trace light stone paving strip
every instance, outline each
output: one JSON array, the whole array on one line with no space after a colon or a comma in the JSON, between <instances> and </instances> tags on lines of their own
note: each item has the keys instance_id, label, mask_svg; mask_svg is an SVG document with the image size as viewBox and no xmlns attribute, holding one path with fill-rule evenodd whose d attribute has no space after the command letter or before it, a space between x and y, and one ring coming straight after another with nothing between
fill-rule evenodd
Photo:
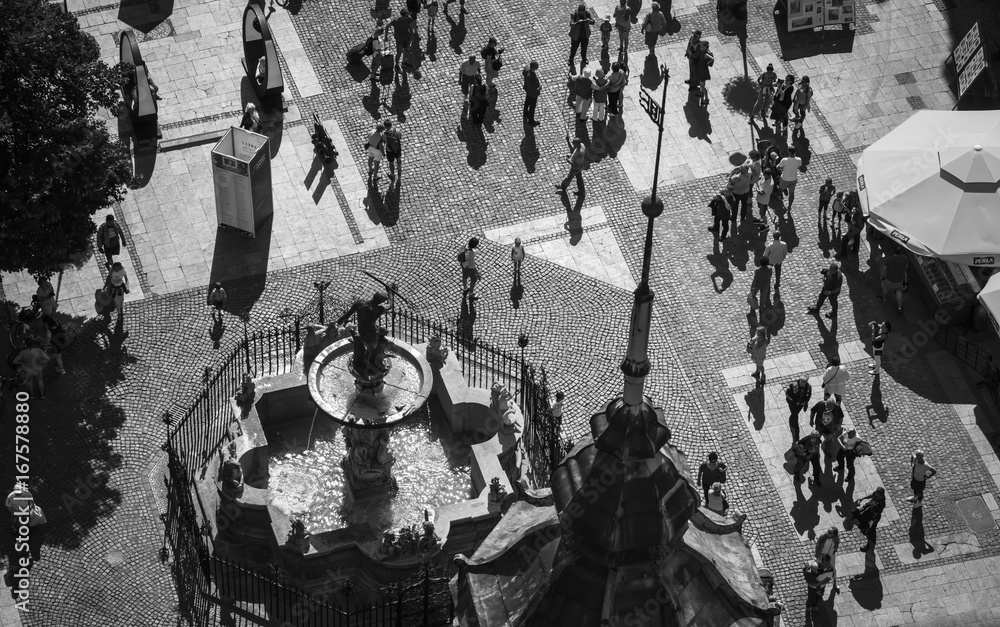
<instances>
[{"instance_id":1,"label":"light stone paving strip","mask_svg":"<svg viewBox=\"0 0 1000 627\"><path fill-rule=\"evenodd\" d=\"M363 178L351 155L349 144L336 120L325 120L323 124L340 156L337 158L338 168L334 171L336 180L348 202L349 207L342 207L342 210L349 210L353 216L364 242L357 250L371 250L385 247L389 245L388 237L383 226L370 218L364 204L368 197L367 175ZM388 164L383 164L383 171L384 169Z\"/></svg>"},{"instance_id":2,"label":"light stone paving strip","mask_svg":"<svg viewBox=\"0 0 1000 627\"><path fill-rule=\"evenodd\" d=\"M804 540L811 540L828 527L842 528L844 518L849 512L854 500L869 494L877 487L884 486L871 457L860 457L855 461L856 475L853 485L837 483L832 473L825 469L825 454L821 454L822 488L817 488L806 482L795 484L784 468L784 454L792 446L788 423L788 411L784 396L784 386L768 385L733 397L741 417L759 451L781 501L788 512L794 531ZM881 523L884 527L900 518L890 495L887 491L887 503ZM799 415L800 436L804 436L809 433L808 408ZM848 412L845 408L844 428L849 429L855 426ZM810 382L815 390L819 389L820 377L811 377ZM807 467L803 474L809 479L812 475L811 468ZM814 402L823 396L814 393Z\"/></svg>"},{"instance_id":3,"label":"light stone paving strip","mask_svg":"<svg viewBox=\"0 0 1000 627\"><path fill-rule=\"evenodd\" d=\"M636 284L603 210L599 205L581 208L578 224L572 223L564 213L513 225L487 230L484 235L488 239L505 246L511 246L516 236L521 238L526 254L544 259L627 291L635 291Z\"/></svg>"},{"instance_id":4,"label":"light stone paving strip","mask_svg":"<svg viewBox=\"0 0 1000 627\"><path fill-rule=\"evenodd\" d=\"M290 13L284 9L279 9L268 17L268 24L284 59L286 72L291 74L300 97L305 98L322 94L323 90L318 79L297 32L292 25Z\"/></svg>"},{"instance_id":5,"label":"light stone paving strip","mask_svg":"<svg viewBox=\"0 0 1000 627\"><path fill-rule=\"evenodd\" d=\"M784 377L804 372L808 372L818 369L807 350L802 352L765 359L764 364L765 376L772 378ZM755 365L751 363L726 369L722 371L727 387L732 388L741 387L755 382L750 376L756 369Z\"/></svg>"}]
</instances>

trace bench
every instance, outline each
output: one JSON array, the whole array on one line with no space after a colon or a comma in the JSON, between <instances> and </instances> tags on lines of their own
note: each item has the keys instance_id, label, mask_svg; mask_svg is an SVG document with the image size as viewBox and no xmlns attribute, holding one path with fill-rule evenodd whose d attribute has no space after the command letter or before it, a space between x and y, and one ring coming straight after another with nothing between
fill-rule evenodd
<instances>
[{"instance_id":1,"label":"bench","mask_svg":"<svg viewBox=\"0 0 1000 627\"><path fill-rule=\"evenodd\" d=\"M244 56L242 63L249 79L258 97L262 99L283 93L284 87L281 69L272 37L265 17L260 7L256 4L251 3L245 9L242 29L244 49ZM256 75L259 63L263 57L266 65L263 72L262 82L258 82Z\"/></svg>"},{"instance_id":2,"label":"bench","mask_svg":"<svg viewBox=\"0 0 1000 627\"><path fill-rule=\"evenodd\" d=\"M119 43L121 63L133 66L131 76L121 84L123 100L128 108L129 112L137 138L143 140L162 137L158 129L157 112L157 105L151 89L151 83L147 67L141 56L133 31L128 29L121 32ZM133 89L136 95L133 100Z\"/></svg>"}]
</instances>

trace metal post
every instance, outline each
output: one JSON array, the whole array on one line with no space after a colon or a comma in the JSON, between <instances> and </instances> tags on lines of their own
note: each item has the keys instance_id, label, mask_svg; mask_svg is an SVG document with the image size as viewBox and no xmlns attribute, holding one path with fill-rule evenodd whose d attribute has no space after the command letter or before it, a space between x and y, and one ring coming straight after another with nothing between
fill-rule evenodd
<instances>
[{"instance_id":1,"label":"metal post","mask_svg":"<svg viewBox=\"0 0 1000 627\"><path fill-rule=\"evenodd\" d=\"M324 306L325 296L325 291L330 285L332 281L327 281L323 282L314 282L314 288L319 292L319 323L324 325L325 310Z\"/></svg>"},{"instance_id":2,"label":"metal post","mask_svg":"<svg viewBox=\"0 0 1000 627\"><path fill-rule=\"evenodd\" d=\"M244 338L244 347L246 371L248 374L252 374L251 369L250 348L248 334L248 325L250 318L250 306L240 312L239 316L243 324Z\"/></svg>"}]
</instances>

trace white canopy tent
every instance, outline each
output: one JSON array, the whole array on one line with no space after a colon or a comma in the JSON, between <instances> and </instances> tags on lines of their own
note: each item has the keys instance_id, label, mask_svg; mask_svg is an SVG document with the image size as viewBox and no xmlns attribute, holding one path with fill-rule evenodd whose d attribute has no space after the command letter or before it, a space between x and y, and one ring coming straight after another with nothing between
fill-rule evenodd
<instances>
[{"instance_id":1,"label":"white canopy tent","mask_svg":"<svg viewBox=\"0 0 1000 627\"><path fill-rule=\"evenodd\" d=\"M864 151L858 163L858 190L863 209L869 214L869 224L914 253L969 266L1000 266L1000 111L924 111L918 112Z\"/></svg>"}]
</instances>

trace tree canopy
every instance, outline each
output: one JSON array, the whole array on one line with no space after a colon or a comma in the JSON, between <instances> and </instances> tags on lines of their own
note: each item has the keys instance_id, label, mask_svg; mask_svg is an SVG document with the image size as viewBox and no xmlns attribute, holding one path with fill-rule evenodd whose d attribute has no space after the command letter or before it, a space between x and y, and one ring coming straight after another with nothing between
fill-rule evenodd
<instances>
[{"instance_id":1,"label":"tree canopy","mask_svg":"<svg viewBox=\"0 0 1000 627\"><path fill-rule=\"evenodd\" d=\"M124 197L126 185L131 179L131 162L126 148L110 137L105 122L95 117L99 106L115 111L119 103L118 72L101 60L100 49L93 37L80 29L76 18L43 0L0 0L0 270L14 272L23 270L37 275L56 272L73 257L87 250L95 231L92 215Z\"/></svg>"}]
</instances>

